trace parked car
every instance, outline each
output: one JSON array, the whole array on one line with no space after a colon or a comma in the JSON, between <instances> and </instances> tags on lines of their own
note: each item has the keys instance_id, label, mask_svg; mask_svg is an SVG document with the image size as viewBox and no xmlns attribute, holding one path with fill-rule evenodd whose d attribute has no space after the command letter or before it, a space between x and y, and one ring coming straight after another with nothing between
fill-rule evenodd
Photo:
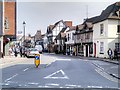
<instances>
[{"instance_id":1,"label":"parked car","mask_svg":"<svg viewBox=\"0 0 120 90\"><path fill-rule=\"evenodd\" d=\"M26 53L26 57L34 57L36 55L34 54L39 54L39 51L35 48L29 48Z\"/></svg>"},{"instance_id":2,"label":"parked car","mask_svg":"<svg viewBox=\"0 0 120 90\"><path fill-rule=\"evenodd\" d=\"M42 51L43 49L41 45L36 45L35 48L36 49L40 52L38 53L42 53Z\"/></svg>"}]
</instances>

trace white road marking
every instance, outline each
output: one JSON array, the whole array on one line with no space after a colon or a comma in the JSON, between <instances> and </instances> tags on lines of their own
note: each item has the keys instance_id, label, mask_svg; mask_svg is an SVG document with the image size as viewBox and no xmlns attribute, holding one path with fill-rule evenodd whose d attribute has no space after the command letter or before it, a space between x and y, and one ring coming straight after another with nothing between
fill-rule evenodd
<instances>
[{"instance_id":1,"label":"white road marking","mask_svg":"<svg viewBox=\"0 0 120 90\"><path fill-rule=\"evenodd\" d=\"M56 61L54 61L52 62L47 64L47 67L53 63Z\"/></svg>"},{"instance_id":2,"label":"white road marking","mask_svg":"<svg viewBox=\"0 0 120 90\"><path fill-rule=\"evenodd\" d=\"M79 87L78 88L82 86L80 85L75 85L67 84L64 86L73 87L77 87L75 88Z\"/></svg>"},{"instance_id":3,"label":"white road marking","mask_svg":"<svg viewBox=\"0 0 120 90\"><path fill-rule=\"evenodd\" d=\"M96 69L94 70L102 76L109 80L114 82L119 83L117 79L112 77L113 76L108 75L107 73L102 71L102 70L98 68L99 69Z\"/></svg>"},{"instance_id":4,"label":"white road marking","mask_svg":"<svg viewBox=\"0 0 120 90\"><path fill-rule=\"evenodd\" d=\"M55 60L67 61L71 61L71 59L66 59L60 58L62 59L58 58Z\"/></svg>"},{"instance_id":5,"label":"white road marking","mask_svg":"<svg viewBox=\"0 0 120 90\"><path fill-rule=\"evenodd\" d=\"M55 86L59 86L59 84L49 83L47 84L45 84L49 86L50 85Z\"/></svg>"},{"instance_id":6,"label":"white road marking","mask_svg":"<svg viewBox=\"0 0 120 90\"><path fill-rule=\"evenodd\" d=\"M9 83L16 83L18 82L8 81L6 82Z\"/></svg>"},{"instance_id":7,"label":"white road marking","mask_svg":"<svg viewBox=\"0 0 120 90\"><path fill-rule=\"evenodd\" d=\"M23 85L19 84L21 85L17 85L21 87Z\"/></svg>"},{"instance_id":8,"label":"white road marking","mask_svg":"<svg viewBox=\"0 0 120 90\"><path fill-rule=\"evenodd\" d=\"M88 88L104 88L101 86L88 86Z\"/></svg>"},{"instance_id":9,"label":"white road marking","mask_svg":"<svg viewBox=\"0 0 120 90\"><path fill-rule=\"evenodd\" d=\"M40 88L50 88L50 86L37 86Z\"/></svg>"},{"instance_id":10,"label":"white road marking","mask_svg":"<svg viewBox=\"0 0 120 90\"><path fill-rule=\"evenodd\" d=\"M22 71L26 71L30 68L27 68Z\"/></svg>"},{"instance_id":11,"label":"white road marking","mask_svg":"<svg viewBox=\"0 0 120 90\"><path fill-rule=\"evenodd\" d=\"M33 83L27 83L33 85L38 85L40 83L36 83L32 82Z\"/></svg>"},{"instance_id":12,"label":"white road marking","mask_svg":"<svg viewBox=\"0 0 120 90\"><path fill-rule=\"evenodd\" d=\"M104 70L104 68L100 67L98 64L94 63L91 63L102 70Z\"/></svg>"},{"instance_id":13,"label":"white road marking","mask_svg":"<svg viewBox=\"0 0 120 90\"><path fill-rule=\"evenodd\" d=\"M18 75L19 74L16 74L11 77L5 80L5 82L6 82L12 79Z\"/></svg>"},{"instance_id":14,"label":"white road marking","mask_svg":"<svg viewBox=\"0 0 120 90\"><path fill-rule=\"evenodd\" d=\"M65 88L63 87L58 87L61 88Z\"/></svg>"},{"instance_id":15,"label":"white road marking","mask_svg":"<svg viewBox=\"0 0 120 90\"><path fill-rule=\"evenodd\" d=\"M10 84L6 83L5 85L8 86Z\"/></svg>"},{"instance_id":16,"label":"white road marking","mask_svg":"<svg viewBox=\"0 0 120 90\"><path fill-rule=\"evenodd\" d=\"M62 71L64 70L59 70L43 78L48 79L69 79L67 75ZM51 77L54 75L60 72L61 72L62 73L64 77Z\"/></svg>"}]
</instances>

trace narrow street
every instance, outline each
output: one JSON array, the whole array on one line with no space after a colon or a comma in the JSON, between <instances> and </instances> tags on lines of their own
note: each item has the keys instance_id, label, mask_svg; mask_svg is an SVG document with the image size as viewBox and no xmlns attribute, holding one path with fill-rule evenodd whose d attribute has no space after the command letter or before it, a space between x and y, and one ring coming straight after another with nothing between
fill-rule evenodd
<instances>
[{"instance_id":1,"label":"narrow street","mask_svg":"<svg viewBox=\"0 0 120 90\"><path fill-rule=\"evenodd\" d=\"M118 79L108 74L107 71L108 71L112 70L109 68L116 70L118 69L118 65L102 61L94 60L84 60L77 58L62 55L46 54L42 54L41 57L41 65L37 68L35 68L34 62L34 58L26 58L25 60L18 63L17 64L2 68L2 84L1 82L2 88L118 88Z\"/></svg>"}]
</instances>

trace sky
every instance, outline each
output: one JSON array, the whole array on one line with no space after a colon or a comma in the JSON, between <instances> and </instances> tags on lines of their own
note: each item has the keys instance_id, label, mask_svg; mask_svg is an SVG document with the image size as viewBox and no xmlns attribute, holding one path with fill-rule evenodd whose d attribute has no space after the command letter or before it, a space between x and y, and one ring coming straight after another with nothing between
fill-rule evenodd
<instances>
[{"instance_id":1,"label":"sky","mask_svg":"<svg viewBox=\"0 0 120 90\"><path fill-rule=\"evenodd\" d=\"M33 36L38 31L36 30L41 30L42 34L46 33L47 27L49 25L53 25L60 20L67 21L71 21L73 22L73 26L75 26L79 24L82 24L84 19L88 17L89 18L100 15L102 11L103 10L107 8L107 6L108 6L120 0L101 0L101 2L97 1L98 2L91 0L88 3L87 0L62 0L55 2L55 0L49 0L51 1L46 0L42 1L44 0L18 0L17 3L17 32L23 32L23 21L27 22L26 23L25 33L26 35L31 34ZM20 34L23 35L23 33Z\"/></svg>"}]
</instances>

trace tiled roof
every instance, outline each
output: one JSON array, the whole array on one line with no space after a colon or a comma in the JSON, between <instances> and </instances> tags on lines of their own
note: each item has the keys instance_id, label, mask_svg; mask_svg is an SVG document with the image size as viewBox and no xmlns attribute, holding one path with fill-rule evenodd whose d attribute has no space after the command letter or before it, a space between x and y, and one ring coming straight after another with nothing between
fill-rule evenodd
<instances>
[{"instance_id":1,"label":"tiled roof","mask_svg":"<svg viewBox=\"0 0 120 90\"><path fill-rule=\"evenodd\" d=\"M52 29L54 29L60 22L64 22L62 23L67 27L71 27L72 25L72 21L65 21L61 20L57 22L56 22L53 27Z\"/></svg>"},{"instance_id":2,"label":"tiled roof","mask_svg":"<svg viewBox=\"0 0 120 90\"><path fill-rule=\"evenodd\" d=\"M63 20L59 20L61 21L56 22L53 27L52 29L53 29L61 22L63 22Z\"/></svg>"},{"instance_id":3,"label":"tiled roof","mask_svg":"<svg viewBox=\"0 0 120 90\"><path fill-rule=\"evenodd\" d=\"M115 15L118 10L120 10L120 2L117 2L109 6L104 10L102 11L101 15L95 17L89 18L83 23L88 22L92 22L93 24L99 22L100 22L109 18L112 19L120 19L119 17Z\"/></svg>"}]
</instances>

